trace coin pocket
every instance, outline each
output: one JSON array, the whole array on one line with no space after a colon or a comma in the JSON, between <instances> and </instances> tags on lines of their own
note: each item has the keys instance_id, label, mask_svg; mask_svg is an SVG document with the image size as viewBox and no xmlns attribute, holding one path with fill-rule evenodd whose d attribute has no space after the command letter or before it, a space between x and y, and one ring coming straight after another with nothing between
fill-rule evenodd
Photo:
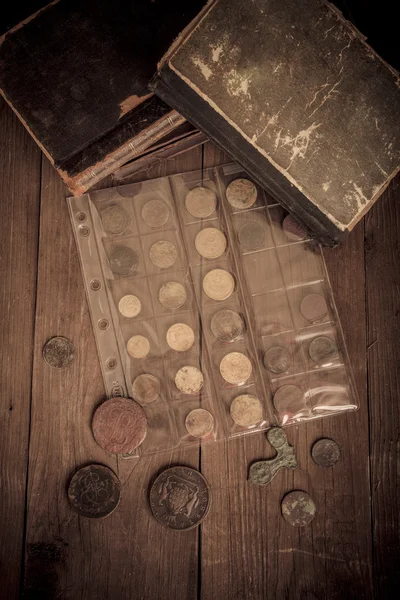
<instances>
[{"instance_id":1,"label":"coin pocket","mask_svg":"<svg viewBox=\"0 0 400 600\"><path fill-rule=\"evenodd\" d=\"M168 230L142 236L141 240L145 265L148 275L153 275L173 271L177 271L187 268L187 262L183 253L183 245L182 240L178 232L173 230Z\"/></svg>"}]
</instances>

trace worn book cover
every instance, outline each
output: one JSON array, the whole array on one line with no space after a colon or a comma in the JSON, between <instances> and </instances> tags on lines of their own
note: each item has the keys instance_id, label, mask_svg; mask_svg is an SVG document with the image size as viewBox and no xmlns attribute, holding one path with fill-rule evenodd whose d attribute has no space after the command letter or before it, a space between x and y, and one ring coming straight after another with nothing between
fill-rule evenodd
<instances>
[{"instance_id":1,"label":"worn book cover","mask_svg":"<svg viewBox=\"0 0 400 600\"><path fill-rule=\"evenodd\" d=\"M176 36L199 11L205 1L195 0L189 3L182 0L136 0L130 3L123 0L58 0L50 4L0 37L0 91L57 169L73 193L79 195L99 180L184 122L184 118L147 90L148 84L155 70L157 62Z\"/></svg>"},{"instance_id":2,"label":"worn book cover","mask_svg":"<svg viewBox=\"0 0 400 600\"><path fill-rule=\"evenodd\" d=\"M244 4L239 0L212 0L180 35L160 62L158 76L153 84L156 93L222 147L324 243L332 245L351 229L376 200L399 169L400 157L400 76L370 48L361 34L329 3L318 0L254 0Z\"/></svg>"}]
</instances>

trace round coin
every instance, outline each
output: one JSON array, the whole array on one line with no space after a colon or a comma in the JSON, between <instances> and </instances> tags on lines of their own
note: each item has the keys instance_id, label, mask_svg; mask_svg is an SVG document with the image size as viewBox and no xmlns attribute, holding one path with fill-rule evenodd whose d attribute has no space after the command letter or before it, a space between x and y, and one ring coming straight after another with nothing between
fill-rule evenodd
<instances>
[{"instance_id":1,"label":"round coin","mask_svg":"<svg viewBox=\"0 0 400 600\"><path fill-rule=\"evenodd\" d=\"M195 247L198 253L205 258L211 259L215 259L221 256L225 252L227 244L226 238L223 232L216 228L210 228L212 227L204 229L197 234L195 240Z\"/></svg>"},{"instance_id":2,"label":"round coin","mask_svg":"<svg viewBox=\"0 0 400 600\"><path fill-rule=\"evenodd\" d=\"M262 420L263 416L263 411L261 403L259 399L253 395L249 394L243 394L236 397L231 404L230 409L230 414L234 422L239 425L245 427L254 426Z\"/></svg>"},{"instance_id":3,"label":"round coin","mask_svg":"<svg viewBox=\"0 0 400 600\"><path fill-rule=\"evenodd\" d=\"M309 409L306 404L305 396L303 390L297 386L289 384L278 388L274 395L273 401L276 409L280 416L282 424L284 424L289 420L293 418L299 418L303 416L307 416L309 413Z\"/></svg>"},{"instance_id":4,"label":"round coin","mask_svg":"<svg viewBox=\"0 0 400 600\"><path fill-rule=\"evenodd\" d=\"M275 346L268 349L265 353L263 357L263 363L265 368L269 371L275 374L281 374L287 371L290 365L291 361L290 353L286 348L279 346Z\"/></svg>"},{"instance_id":5,"label":"round coin","mask_svg":"<svg viewBox=\"0 0 400 600\"><path fill-rule=\"evenodd\" d=\"M227 271L223 269L213 269L206 274L203 280L203 289L206 295L213 300L222 301L231 296L235 288L235 282L233 276Z\"/></svg>"},{"instance_id":6,"label":"round coin","mask_svg":"<svg viewBox=\"0 0 400 600\"><path fill-rule=\"evenodd\" d=\"M155 401L158 397L160 393L161 388L159 379L153 375L145 373L140 375L133 381L132 386L132 392L133 398L141 404L149 404Z\"/></svg>"},{"instance_id":7,"label":"round coin","mask_svg":"<svg viewBox=\"0 0 400 600\"><path fill-rule=\"evenodd\" d=\"M250 207L257 201L257 189L254 183L247 179L243 178L238 178L229 184L226 190L226 197L231 206L237 209L245 209Z\"/></svg>"},{"instance_id":8,"label":"round coin","mask_svg":"<svg viewBox=\"0 0 400 600\"><path fill-rule=\"evenodd\" d=\"M193 216L197 218L204 218L210 216L215 211L216 205L216 197L214 192L207 188L199 186L190 190L185 199L185 205L188 212Z\"/></svg>"},{"instance_id":9,"label":"round coin","mask_svg":"<svg viewBox=\"0 0 400 600\"><path fill-rule=\"evenodd\" d=\"M121 315L127 318L132 318L138 315L141 311L141 301L137 296L133 295L124 295L120 300L118 304L118 308Z\"/></svg>"},{"instance_id":10,"label":"round coin","mask_svg":"<svg viewBox=\"0 0 400 600\"><path fill-rule=\"evenodd\" d=\"M176 374L175 377L175 384L178 389L183 393L193 395L199 393L203 386L204 380L203 375L199 369L190 365L182 367Z\"/></svg>"},{"instance_id":11,"label":"round coin","mask_svg":"<svg viewBox=\"0 0 400 600\"><path fill-rule=\"evenodd\" d=\"M147 202L142 208L141 215L143 220L149 227L153 228L157 228L162 226L168 221L170 214L170 209L166 203L159 199L154 199Z\"/></svg>"},{"instance_id":12,"label":"round coin","mask_svg":"<svg viewBox=\"0 0 400 600\"><path fill-rule=\"evenodd\" d=\"M173 530L187 530L199 525L209 511L211 491L206 480L198 471L188 467L176 466L162 472L153 483L150 490L150 505L153 515L157 521L166 527Z\"/></svg>"},{"instance_id":13,"label":"round coin","mask_svg":"<svg viewBox=\"0 0 400 600\"><path fill-rule=\"evenodd\" d=\"M337 463L340 458L341 454L340 449L338 445L334 440L327 438L322 438L314 443L312 447L311 453L313 461L318 465L324 467L332 467Z\"/></svg>"},{"instance_id":14,"label":"round coin","mask_svg":"<svg viewBox=\"0 0 400 600\"><path fill-rule=\"evenodd\" d=\"M101 218L104 229L107 233L112 234L120 234L124 232L127 228L129 224L130 220L129 216L125 210L117 206L108 206L101 214Z\"/></svg>"},{"instance_id":15,"label":"round coin","mask_svg":"<svg viewBox=\"0 0 400 600\"><path fill-rule=\"evenodd\" d=\"M178 254L176 247L169 241L162 240L154 243L151 247L149 253L149 257L154 266L163 269L171 267L177 260Z\"/></svg>"},{"instance_id":16,"label":"round coin","mask_svg":"<svg viewBox=\"0 0 400 600\"><path fill-rule=\"evenodd\" d=\"M214 419L211 413L206 410L202 409L193 409L187 416L185 420L185 426L189 434L193 436L198 438L202 438L206 437L213 431L214 427Z\"/></svg>"},{"instance_id":17,"label":"round coin","mask_svg":"<svg viewBox=\"0 0 400 600\"><path fill-rule=\"evenodd\" d=\"M308 493L296 490L287 494L283 499L281 503L282 516L292 527L302 527L308 525L313 519L316 513L316 505Z\"/></svg>"},{"instance_id":18,"label":"round coin","mask_svg":"<svg viewBox=\"0 0 400 600\"><path fill-rule=\"evenodd\" d=\"M235 311L228 309L223 309L214 314L211 320L211 325L210 323L211 330L214 336L221 341L226 342L232 342L242 335L244 328L244 323L240 315Z\"/></svg>"},{"instance_id":19,"label":"round coin","mask_svg":"<svg viewBox=\"0 0 400 600\"><path fill-rule=\"evenodd\" d=\"M135 272L138 266L139 260L138 256L134 250L127 246L116 246L112 251L109 257L109 261L110 267L113 273L117 275L124 276L130 275Z\"/></svg>"},{"instance_id":20,"label":"round coin","mask_svg":"<svg viewBox=\"0 0 400 600\"><path fill-rule=\"evenodd\" d=\"M125 398L112 398L102 403L95 411L92 422L92 429L95 440L106 451L113 454L130 454L144 441L147 431L147 423L145 414L142 408L133 400Z\"/></svg>"},{"instance_id":21,"label":"round coin","mask_svg":"<svg viewBox=\"0 0 400 600\"><path fill-rule=\"evenodd\" d=\"M166 334L166 340L168 344L173 350L182 352L188 350L192 347L194 343L195 337L193 330L189 325L182 323L176 323L169 328Z\"/></svg>"},{"instance_id":22,"label":"round coin","mask_svg":"<svg viewBox=\"0 0 400 600\"><path fill-rule=\"evenodd\" d=\"M304 226L294 219L291 215L287 215L284 219L282 225L283 230L287 238L293 241L300 241L305 239L308 237L308 233Z\"/></svg>"},{"instance_id":23,"label":"round coin","mask_svg":"<svg viewBox=\"0 0 400 600\"><path fill-rule=\"evenodd\" d=\"M265 230L263 226L259 223L254 222L250 222L243 225L240 229L238 233L239 242L243 249L243 250L248 251L256 250L264 245L265 235Z\"/></svg>"},{"instance_id":24,"label":"round coin","mask_svg":"<svg viewBox=\"0 0 400 600\"><path fill-rule=\"evenodd\" d=\"M319 294L314 293L306 296L302 299L300 306L300 311L305 319L311 322L316 322L322 320L327 314L328 310L326 302L324 297Z\"/></svg>"},{"instance_id":25,"label":"round coin","mask_svg":"<svg viewBox=\"0 0 400 600\"><path fill-rule=\"evenodd\" d=\"M146 357L150 351L150 344L149 340L145 337L141 335L135 335L130 338L127 343L127 350L130 356L133 358L141 359Z\"/></svg>"},{"instance_id":26,"label":"round coin","mask_svg":"<svg viewBox=\"0 0 400 600\"><path fill-rule=\"evenodd\" d=\"M337 349L335 344L333 340L326 336L319 336L312 340L309 346L309 356L315 363L319 364L324 362L331 361L337 356Z\"/></svg>"},{"instance_id":27,"label":"round coin","mask_svg":"<svg viewBox=\"0 0 400 600\"><path fill-rule=\"evenodd\" d=\"M68 489L68 499L73 509L81 516L88 518L103 518L112 513L119 503L121 486L118 478L108 467L97 464L92 464L78 470L71 479Z\"/></svg>"},{"instance_id":28,"label":"round coin","mask_svg":"<svg viewBox=\"0 0 400 600\"><path fill-rule=\"evenodd\" d=\"M166 308L170 310L175 310L181 307L186 301L187 297L186 292L184 287L180 282L171 281L166 283L160 288L158 296L159 302Z\"/></svg>"},{"instance_id":29,"label":"round coin","mask_svg":"<svg viewBox=\"0 0 400 600\"><path fill-rule=\"evenodd\" d=\"M52 367L61 369L66 367L74 361L75 351L74 346L70 340L61 336L56 336L47 341L43 348L43 357L47 364Z\"/></svg>"},{"instance_id":30,"label":"round coin","mask_svg":"<svg viewBox=\"0 0 400 600\"><path fill-rule=\"evenodd\" d=\"M239 352L231 352L223 357L220 363L220 371L221 375L225 381L231 384L237 385L245 383L250 378L252 371L252 366L250 361L247 356Z\"/></svg>"}]
</instances>

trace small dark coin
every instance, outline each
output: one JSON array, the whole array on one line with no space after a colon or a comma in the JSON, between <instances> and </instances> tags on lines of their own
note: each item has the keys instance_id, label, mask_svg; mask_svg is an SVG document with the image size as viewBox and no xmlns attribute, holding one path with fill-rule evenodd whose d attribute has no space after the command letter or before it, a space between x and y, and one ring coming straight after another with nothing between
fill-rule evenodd
<instances>
[{"instance_id":1,"label":"small dark coin","mask_svg":"<svg viewBox=\"0 0 400 600\"><path fill-rule=\"evenodd\" d=\"M125 398L112 398L102 403L96 410L93 417L92 426L93 435L97 443L106 451L113 454L130 454L144 441L147 431L147 422L145 414L142 408L133 400Z\"/></svg>"},{"instance_id":2,"label":"small dark coin","mask_svg":"<svg viewBox=\"0 0 400 600\"><path fill-rule=\"evenodd\" d=\"M263 246L265 238L265 230L263 226L259 223L245 223L240 229L238 235L240 244L244 250L256 250Z\"/></svg>"},{"instance_id":3,"label":"small dark coin","mask_svg":"<svg viewBox=\"0 0 400 600\"><path fill-rule=\"evenodd\" d=\"M68 499L73 509L81 516L88 518L103 518L109 515L118 505L120 498L120 482L116 475L108 468L102 465L96 464L92 464L77 471L72 478L68 488Z\"/></svg>"},{"instance_id":4,"label":"small dark coin","mask_svg":"<svg viewBox=\"0 0 400 600\"><path fill-rule=\"evenodd\" d=\"M294 527L302 527L308 525L313 519L316 513L316 505L308 493L296 490L287 494L283 499L281 503L282 516L288 523Z\"/></svg>"},{"instance_id":5,"label":"small dark coin","mask_svg":"<svg viewBox=\"0 0 400 600\"><path fill-rule=\"evenodd\" d=\"M150 489L150 504L153 515L161 524L172 530L187 530L198 526L206 516L210 507L211 495L207 480L196 470L188 467L178 466L163 471L157 478Z\"/></svg>"},{"instance_id":6,"label":"small dark coin","mask_svg":"<svg viewBox=\"0 0 400 600\"><path fill-rule=\"evenodd\" d=\"M214 336L221 341L226 342L231 342L238 338L244 332L244 324L240 315L235 311L228 309L224 309L219 311L212 317L210 327Z\"/></svg>"},{"instance_id":7,"label":"small dark coin","mask_svg":"<svg viewBox=\"0 0 400 600\"><path fill-rule=\"evenodd\" d=\"M136 252L127 246L118 246L114 248L109 256L109 261L110 267L113 273L117 275L126 276L131 274L135 272L138 266L139 258Z\"/></svg>"},{"instance_id":8,"label":"small dark coin","mask_svg":"<svg viewBox=\"0 0 400 600\"><path fill-rule=\"evenodd\" d=\"M321 363L325 361L334 359L337 355L337 349L335 344L333 340L326 336L320 336L313 339L309 346L309 355L312 360L317 363Z\"/></svg>"},{"instance_id":9,"label":"small dark coin","mask_svg":"<svg viewBox=\"0 0 400 600\"><path fill-rule=\"evenodd\" d=\"M283 373L287 371L290 365L291 361L290 353L286 348L279 346L274 346L265 352L263 359L263 363L266 369L271 372L275 374L279 374Z\"/></svg>"},{"instance_id":10,"label":"small dark coin","mask_svg":"<svg viewBox=\"0 0 400 600\"><path fill-rule=\"evenodd\" d=\"M322 438L314 443L312 447L311 453L313 461L318 465L324 467L331 467L335 465L339 460L341 455L340 448L336 442L331 439L327 438Z\"/></svg>"},{"instance_id":11,"label":"small dark coin","mask_svg":"<svg viewBox=\"0 0 400 600\"><path fill-rule=\"evenodd\" d=\"M75 350L74 346L70 340L61 336L56 336L47 341L43 348L43 357L47 364L55 368L64 368L71 364L74 359L75 354Z\"/></svg>"}]
</instances>

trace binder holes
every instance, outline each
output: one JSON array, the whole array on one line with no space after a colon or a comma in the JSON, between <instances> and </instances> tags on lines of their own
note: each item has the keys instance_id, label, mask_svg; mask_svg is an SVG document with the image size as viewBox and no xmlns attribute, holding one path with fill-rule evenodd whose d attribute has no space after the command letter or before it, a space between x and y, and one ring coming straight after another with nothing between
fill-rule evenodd
<instances>
[{"instance_id":1,"label":"binder holes","mask_svg":"<svg viewBox=\"0 0 400 600\"><path fill-rule=\"evenodd\" d=\"M86 221L87 215L83 212L79 212L76 216L77 221L78 221L82 223Z\"/></svg>"},{"instance_id":2,"label":"binder holes","mask_svg":"<svg viewBox=\"0 0 400 600\"><path fill-rule=\"evenodd\" d=\"M107 319L102 319L98 321L98 326L101 330L105 330L109 327L109 323Z\"/></svg>"},{"instance_id":3,"label":"binder holes","mask_svg":"<svg viewBox=\"0 0 400 600\"><path fill-rule=\"evenodd\" d=\"M83 235L81 236L86 237L90 235L90 229L86 226L80 226L79 229L80 235Z\"/></svg>"},{"instance_id":4,"label":"binder holes","mask_svg":"<svg viewBox=\"0 0 400 600\"><path fill-rule=\"evenodd\" d=\"M96 280L92 280L90 284L91 289L94 291L98 291L101 287L101 285L100 281Z\"/></svg>"},{"instance_id":5,"label":"binder holes","mask_svg":"<svg viewBox=\"0 0 400 600\"><path fill-rule=\"evenodd\" d=\"M112 358L111 358L107 361L106 365L108 369L112 370L116 368L117 364L117 363L116 359Z\"/></svg>"}]
</instances>

